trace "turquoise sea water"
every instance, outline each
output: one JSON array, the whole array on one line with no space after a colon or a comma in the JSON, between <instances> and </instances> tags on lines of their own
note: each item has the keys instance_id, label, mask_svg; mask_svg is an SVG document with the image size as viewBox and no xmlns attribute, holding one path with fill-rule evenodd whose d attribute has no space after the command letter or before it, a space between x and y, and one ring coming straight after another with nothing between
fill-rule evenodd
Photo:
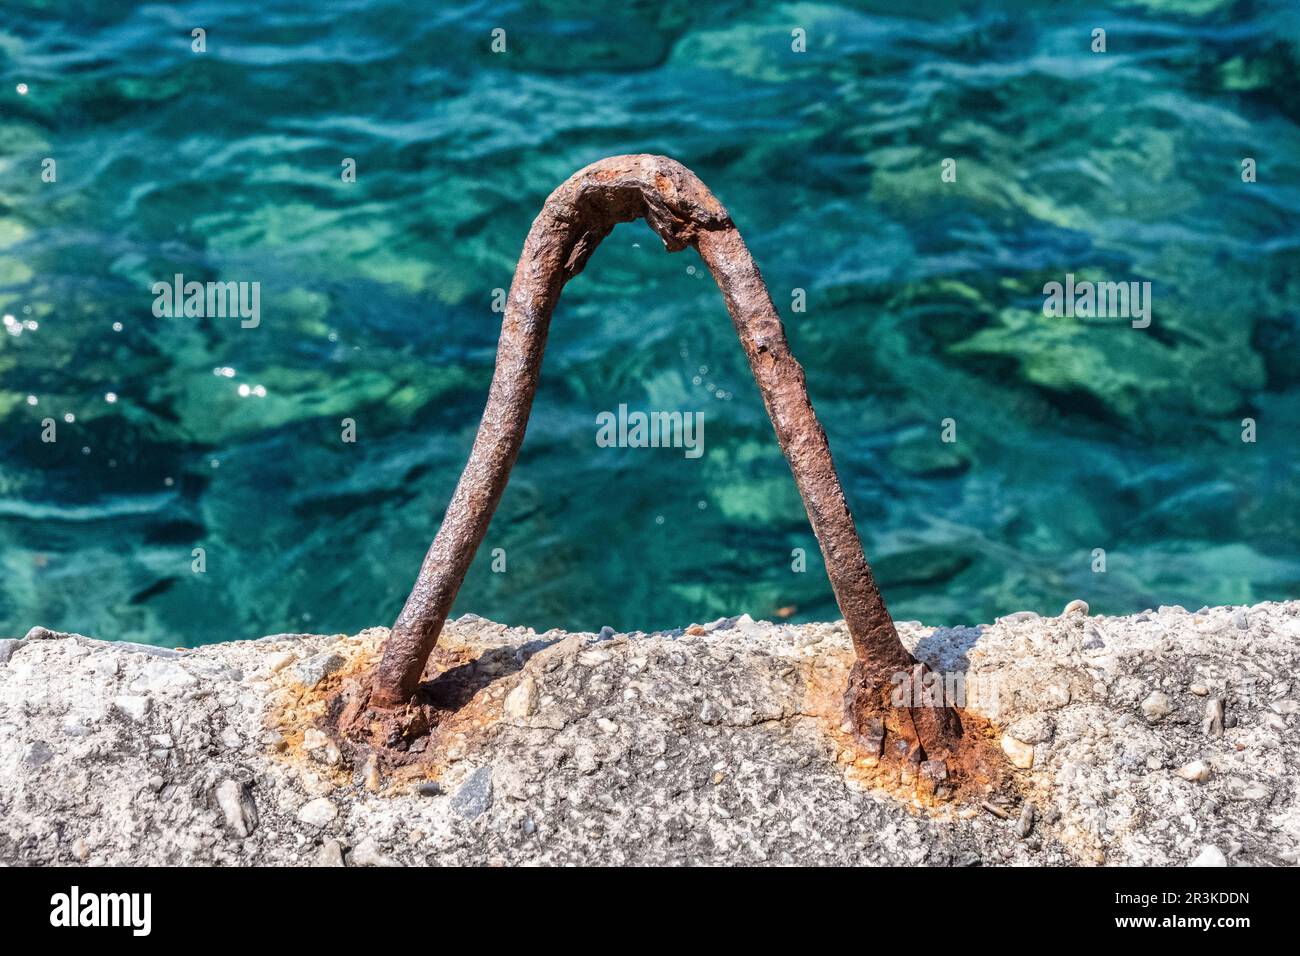
<instances>
[{"instance_id":1,"label":"turquoise sea water","mask_svg":"<svg viewBox=\"0 0 1300 956\"><path fill-rule=\"evenodd\" d=\"M37 625L164 644L207 642L288 630L347 630L390 621L400 606L464 463L487 391L499 325L492 290L508 286L525 232L548 192L577 168L611 153L664 152L692 167L730 209L767 279L827 432L867 549L895 617L968 624L1024 608L1051 613L1078 596L1103 613L1297 597L1300 586L1300 8L1292 1L1098 3L625 4L601 13L584 3L247 2L174 4L7 0L0 12L0 311L13 317L0 332L0 635ZM741 613L806 620L837 616L815 542L717 291L693 251L668 256L641 223L619 226L563 295L524 452L455 610L541 627L649 629ZM706 452L596 447L596 415L619 407L703 412ZM185 278L261 282L261 324L252 330L229 318L155 318L151 284ZM1044 317L1042 286L1065 277L1152 282L1152 321ZM1257 160L1258 182L1241 182L1242 158ZM1256 419L1258 441L1241 442L1242 418ZM1094 28L1107 30L1107 53L1090 51ZM957 182L941 181L942 159L957 159ZM192 28L207 30L207 52L191 50ZM357 182L340 179L343 158L356 159ZM340 441L343 418L356 421L357 442ZM56 159L56 182L42 182L42 159ZM505 29L506 53L491 52L493 29ZM45 418L56 419L57 442L41 441ZM791 50L793 29L806 31L806 53Z\"/></svg>"}]
</instances>

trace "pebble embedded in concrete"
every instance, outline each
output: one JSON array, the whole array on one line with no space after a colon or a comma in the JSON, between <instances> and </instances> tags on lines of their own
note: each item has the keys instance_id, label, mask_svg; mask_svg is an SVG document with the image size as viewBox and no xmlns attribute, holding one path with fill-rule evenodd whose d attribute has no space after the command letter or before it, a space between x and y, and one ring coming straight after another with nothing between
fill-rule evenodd
<instances>
[{"instance_id":1,"label":"pebble embedded in concrete","mask_svg":"<svg viewBox=\"0 0 1300 956\"><path fill-rule=\"evenodd\" d=\"M314 688L328 675L338 670L345 663L344 658L336 653L327 651L315 655L299 663L294 669L295 675L300 683L307 688Z\"/></svg>"},{"instance_id":2,"label":"pebble embedded in concrete","mask_svg":"<svg viewBox=\"0 0 1300 956\"><path fill-rule=\"evenodd\" d=\"M297 818L307 824L319 827L324 827L334 820L338 814L337 808L333 802L327 798L321 797L304 804L298 811Z\"/></svg>"},{"instance_id":3,"label":"pebble embedded in concrete","mask_svg":"<svg viewBox=\"0 0 1300 956\"><path fill-rule=\"evenodd\" d=\"M1029 769L1033 766L1035 747L1008 734L1003 734L1001 741L1001 748L1014 766L1020 769Z\"/></svg>"},{"instance_id":4,"label":"pebble embedded in concrete","mask_svg":"<svg viewBox=\"0 0 1300 956\"><path fill-rule=\"evenodd\" d=\"M1203 733L1210 736L1222 736L1224 731L1224 707L1222 698L1211 698L1207 700L1205 714L1202 725Z\"/></svg>"},{"instance_id":5,"label":"pebble embedded in concrete","mask_svg":"<svg viewBox=\"0 0 1300 956\"><path fill-rule=\"evenodd\" d=\"M370 867L398 867L403 865L383 851L377 842L371 837L366 837L351 850L347 857L349 864L353 866Z\"/></svg>"},{"instance_id":6,"label":"pebble embedded in concrete","mask_svg":"<svg viewBox=\"0 0 1300 956\"><path fill-rule=\"evenodd\" d=\"M257 827L258 817L255 802L247 787L233 780L228 779L216 786L215 795L219 807L223 813L226 825L240 837L245 838L251 835Z\"/></svg>"},{"instance_id":7,"label":"pebble embedded in concrete","mask_svg":"<svg viewBox=\"0 0 1300 956\"><path fill-rule=\"evenodd\" d=\"M1022 839L1027 838L1032 830L1036 815L1036 810L1035 806L1032 802L1026 801L1023 806L1020 816L1017 823L1017 834Z\"/></svg>"},{"instance_id":8,"label":"pebble embedded in concrete","mask_svg":"<svg viewBox=\"0 0 1300 956\"><path fill-rule=\"evenodd\" d=\"M28 768L35 769L41 767L54 758L54 752L45 741L35 741L28 746L24 758L24 763Z\"/></svg>"},{"instance_id":9,"label":"pebble embedded in concrete","mask_svg":"<svg viewBox=\"0 0 1300 956\"><path fill-rule=\"evenodd\" d=\"M1211 769L1209 765L1201 760L1195 760L1179 768L1177 772L1179 776L1188 781L1193 782L1203 782L1209 778L1211 774Z\"/></svg>"},{"instance_id":10,"label":"pebble embedded in concrete","mask_svg":"<svg viewBox=\"0 0 1300 956\"><path fill-rule=\"evenodd\" d=\"M1190 867L1228 867L1228 862L1223 852L1213 845L1205 845L1197 857L1186 864Z\"/></svg>"},{"instance_id":11,"label":"pebble embedded in concrete","mask_svg":"<svg viewBox=\"0 0 1300 956\"><path fill-rule=\"evenodd\" d=\"M492 800L492 767L483 766L476 769L461 785L452 798L452 809L463 819L474 819L487 810Z\"/></svg>"},{"instance_id":12,"label":"pebble embedded in concrete","mask_svg":"<svg viewBox=\"0 0 1300 956\"><path fill-rule=\"evenodd\" d=\"M1168 715L1172 709L1171 698L1164 692L1156 689L1141 702L1141 711L1149 721L1157 721Z\"/></svg>"},{"instance_id":13,"label":"pebble embedded in concrete","mask_svg":"<svg viewBox=\"0 0 1300 956\"><path fill-rule=\"evenodd\" d=\"M297 654L290 651L286 651L273 654L267 659L266 666L266 670L268 674L273 674L277 673L297 660Z\"/></svg>"},{"instance_id":14,"label":"pebble embedded in concrete","mask_svg":"<svg viewBox=\"0 0 1300 956\"><path fill-rule=\"evenodd\" d=\"M507 716L516 719L524 719L531 716L536 710L539 697L539 692L537 682L531 675L525 675L506 697L504 704L504 711Z\"/></svg>"},{"instance_id":15,"label":"pebble embedded in concrete","mask_svg":"<svg viewBox=\"0 0 1300 956\"><path fill-rule=\"evenodd\" d=\"M341 844L337 840L329 839L324 841L317 851L315 856L314 865L322 867L346 867Z\"/></svg>"},{"instance_id":16,"label":"pebble embedded in concrete","mask_svg":"<svg viewBox=\"0 0 1300 956\"><path fill-rule=\"evenodd\" d=\"M112 701L114 709L137 722L142 722L146 717L152 704L148 697L135 695L116 696Z\"/></svg>"}]
</instances>

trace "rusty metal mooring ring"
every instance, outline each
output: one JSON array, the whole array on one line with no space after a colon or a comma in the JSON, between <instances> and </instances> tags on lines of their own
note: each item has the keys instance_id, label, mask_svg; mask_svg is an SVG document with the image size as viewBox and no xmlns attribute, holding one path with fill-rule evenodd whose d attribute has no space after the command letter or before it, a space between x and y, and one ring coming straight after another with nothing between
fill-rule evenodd
<instances>
[{"instance_id":1,"label":"rusty metal mooring ring","mask_svg":"<svg viewBox=\"0 0 1300 956\"><path fill-rule=\"evenodd\" d=\"M411 700L464 577L487 530L521 446L536 389L551 316L565 283L579 273L598 245L618 223L644 218L672 253L694 245L720 288L822 551L831 585L855 647L856 660L846 698L849 716L860 739L878 748L888 732L903 738L910 758L941 758L955 748L962 729L956 713L948 707L891 706L890 694L902 683L913 688L925 670L902 645L872 575L832 461L828 441L809 400L803 370L789 350L784 330L760 273L727 211L693 172L670 158L650 154L609 157L580 170L550 195L528 233L511 286L486 408L468 461L415 584L391 632L369 690L369 707L396 708Z\"/></svg>"}]
</instances>

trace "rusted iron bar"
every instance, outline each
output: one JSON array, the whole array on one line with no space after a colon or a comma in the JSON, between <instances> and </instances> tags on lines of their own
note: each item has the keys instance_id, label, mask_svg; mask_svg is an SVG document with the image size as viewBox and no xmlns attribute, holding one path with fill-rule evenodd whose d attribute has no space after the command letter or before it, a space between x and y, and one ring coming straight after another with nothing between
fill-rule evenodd
<instances>
[{"instance_id":1,"label":"rusted iron bar","mask_svg":"<svg viewBox=\"0 0 1300 956\"><path fill-rule=\"evenodd\" d=\"M904 741L910 758L941 757L954 748L962 730L955 712L946 707L890 706L901 674L905 684L918 680L925 671L901 643L871 573L833 464L827 439L808 397L803 370L790 352L784 330L759 270L726 210L691 170L668 158L649 154L606 158L579 171L552 193L528 233L509 294L488 401L470 457L411 593L394 626L371 685L368 707L397 708L410 701L465 575L486 532L521 446L537 385L550 320L564 284L580 272L600 242L619 223L644 218L672 253L694 245L719 285L823 553L831 585L853 641L857 658L845 702L859 737L878 746L889 732Z\"/></svg>"}]
</instances>

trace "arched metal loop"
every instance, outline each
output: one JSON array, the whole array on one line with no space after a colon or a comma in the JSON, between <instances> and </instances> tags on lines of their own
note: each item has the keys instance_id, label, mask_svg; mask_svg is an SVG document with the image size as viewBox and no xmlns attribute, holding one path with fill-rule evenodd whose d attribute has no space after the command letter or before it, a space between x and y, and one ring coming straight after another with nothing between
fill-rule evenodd
<instances>
[{"instance_id":1,"label":"arched metal loop","mask_svg":"<svg viewBox=\"0 0 1300 956\"><path fill-rule=\"evenodd\" d=\"M414 586L394 626L370 689L370 706L398 707L411 699L467 571L485 535L522 444L537 385L551 317L565 283L580 272L602 239L619 223L644 218L671 252L694 246L718 283L823 554L832 587L858 656L848 695L849 712L862 736L874 738L884 713L891 675L913 672L918 663L902 645L873 577L832 461L829 445L808 397L803 370L790 352L783 327L759 271L726 209L691 171L672 159L649 154L606 158L579 171L550 195L528 233L509 294L488 401L471 454ZM945 708L896 708L887 723L909 741L914 756L955 741L961 730L955 713Z\"/></svg>"}]
</instances>

